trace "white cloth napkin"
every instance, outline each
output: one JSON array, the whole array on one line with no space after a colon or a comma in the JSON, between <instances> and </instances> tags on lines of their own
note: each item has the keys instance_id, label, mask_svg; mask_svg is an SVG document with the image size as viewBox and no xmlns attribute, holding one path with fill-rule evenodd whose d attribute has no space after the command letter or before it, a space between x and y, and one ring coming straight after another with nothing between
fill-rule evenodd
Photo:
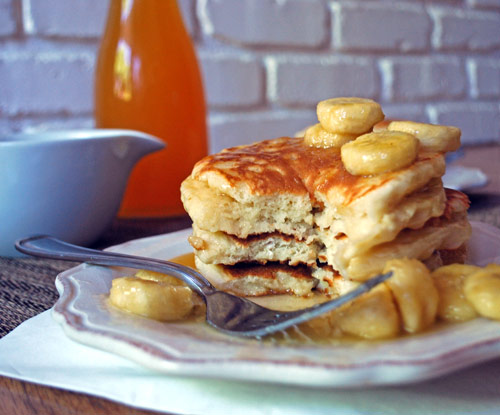
<instances>
[{"instance_id":1,"label":"white cloth napkin","mask_svg":"<svg viewBox=\"0 0 500 415\"><path fill-rule=\"evenodd\" d=\"M314 389L286 386L229 381L175 377L151 372L123 358L79 344L69 339L47 311L27 321L0 340L0 375L103 397L139 408L183 414L217 415L230 413L286 415L305 414L423 414L428 413L451 414L500 414L500 360L485 363L443 378L403 387L361 389L356 390Z\"/></svg>"}]
</instances>

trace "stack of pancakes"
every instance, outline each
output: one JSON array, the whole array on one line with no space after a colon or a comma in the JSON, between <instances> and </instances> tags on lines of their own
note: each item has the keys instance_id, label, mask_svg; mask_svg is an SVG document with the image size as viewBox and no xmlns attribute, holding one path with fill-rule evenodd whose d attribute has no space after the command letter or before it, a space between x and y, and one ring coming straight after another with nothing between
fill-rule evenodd
<instances>
[{"instance_id":1,"label":"stack of pancakes","mask_svg":"<svg viewBox=\"0 0 500 415\"><path fill-rule=\"evenodd\" d=\"M289 293L302 296L317 291L331 295L341 294L357 283L381 272L387 260L402 257L421 259L433 268L447 262L459 262L464 260L464 244L470 236L470 226L467 220L468 199L464 194L443 188L441 178L445 171L444 154L434 152L420 152L413 163L406 168L371 176L354 176L347 172L342 162L339 148L317 148L307 145L302 138L284 137L228 149L200 160L181 187L183 203L193 222L193 234L189 240L194 249L197 268L220 289L247 296Z\"/></svg>"}]
</instances>

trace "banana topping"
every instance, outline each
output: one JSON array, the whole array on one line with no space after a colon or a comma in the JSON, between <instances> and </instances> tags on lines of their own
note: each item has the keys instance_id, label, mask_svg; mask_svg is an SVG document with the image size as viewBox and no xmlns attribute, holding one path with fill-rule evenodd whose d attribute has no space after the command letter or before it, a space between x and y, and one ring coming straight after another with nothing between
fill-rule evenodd
<instances>
[{"instance_id":1,"label":"banana topping","mask_svg":"<svg viewBox=\"0 0 500 415\"><path fill-rule=\"evenodd\" d=\"M437 152L449 152L457 150L460 146L460 142L461 132L459 128L455 127L429 124L410 121L393 121L388 124L387 129L390 131L399 131L411 134L418 138L420 142L420 148L422 151Z\"/></svg>"},{"instance_id":2,"label":"banana topping","mask_svg":"<svg viewBox=\"0 0 500 415\"><path fill-rule=\"evenodd\" d=\"M169 283L168 280L174 277L165 276L165 279L160 274L147 271L140 277L124 277L113 279L109 299L115 307L149 318L161 321L171 321L183 319L190 315L196 305L196 301L195 296L189 287L177 284L175 285Z\"/></svg>"},{"instance_id":3,"label":"banana topping","mask_svg":"<svg viewBox=\"0 0 500 415\"><path fill-rule=\"evenodd\" d=\"M494 319L500 319L500 265L495 264L491 264L478 271L473 273L466 278L464 284L464 291L466 299L472 304L478 313L482 316Z\"/></svg>"},{"instance_id":4,"label":"banana topping","mask_svg":"<svg viewBox=\"0 0 500 415\"><path fill-rule=\"evenodd\" d=\"M148 280L169 285L178 286L187 286L183 281L179 279L169 275L161 273L148 270L139 270L135 273L135 277L145 280Z\"/></svg>"},{"instance_id":5,"label":"banana topping","mask_svg":"<svg viewBox=\"0 0 500 415\"><path fill-rule=\"evenodd\" d=\"M296 136L304 137L304 142L311 147L326 148L333 147L342 148L342 159L347 170L354 175L369 175L385 173L407 167L415 161L418 152L436 152L443 153L457 150L460 146L461 131L458 127L438 125L409 121L396 121L384 120L384 114L380 105L371 99L352 97L338 97L320 101L317 106L317 116L319 123L308 127L298 132Z\"/></svg>"},{"instance_id":6,"label":"banana topping","mask_svg":"<svg viewBox=\"0 0 500 415\"><path fill-rule=\"evenodd\" d=\"M344 145L341 149L341 157L344 165L348 172L354 175L371 175L384 173L401 169L410 165L415 161L418 153L419 143L415 136L404 132L384 131L366 134L359 137L355 140Z\"/></svg>"},{"instance_id":7,"label":"banana topping","mask_svg":"<svg viewBox=\"0 0 500 415\"><path fill-rule=\"evenodd\" d=\"M481 269L475 266L462 264L450 264L452 265L443 266L433 271L431 275L439 294L438 317L445 321L457 322L458 321L466 321L474 318L478 315L474 307L466 298L463 289L464 283L466 278L473 273Z\"/></svg>"},{"instance_id":8,"label":"banana topping","mask_svg":"<svg viewBox=\"0 0 500 415\"><path fill-rule=\"evenodd\" d=\"M391 293L385 285L381 284L380 286L351 303L348 307L339 310L336 316L336 322L339 328L345 333L367 339L378 339L395 337L399 334L401 321L396 307L392 299Z\"/></svg>"},{"instance_id":9,"label":"banana topping","mask_svg":"<svg viewBox=\"0 0 500 415\"><path fill-rule=\"evenodd\" d=\"M352 134L332 133L327 131L318 123L308 128L305 132L304 139L306 144L313 147L325 148L334 147L341 147L345 144L355 139L357 135Z\"/></svg>"},{"instance_id":10,"label":"banana topping","mask_svg":"<svg viewBox=\"0 0 500 415\"><path fill-rule=\"evenodd\" d=\"M405 331L412 333L421 331L432 324L435 320L439 300L438 293L431 277L430 273L423 263L415 259L395 259L387 262L383 273L393 271L393 276L385 282L392 292L401 315Z\"/></svg>"},{"instance_id":11,"label":"banana topping","mask_svg":"<svg viewBox=\"0 0 500 415\"><path fill-rule=\"evenodd\" d=\"M317 106L317 115L320 123L326 131L334 133L349 134L362 134L368 132L375 124L384 119L384 115L379 104L373 100L354 97L341 97L339 98L334 98L322 101Z\"/></svg>"},{"instance_id":12,"label":"banana topping","mask_svg":"<svg viewBox=\"0 0 500 415\"><path fill-rule=\"evenodd\" d=\"M395 337L400 333L401 321L398 311L392 297L390 290L383 283L369 292L364 294L355 300L345 305L338 309L315 318L300 325L300 329L306 334L316 338L341 337L346 334L367 339L383 339Z\"/></svg>"}]
</instances>

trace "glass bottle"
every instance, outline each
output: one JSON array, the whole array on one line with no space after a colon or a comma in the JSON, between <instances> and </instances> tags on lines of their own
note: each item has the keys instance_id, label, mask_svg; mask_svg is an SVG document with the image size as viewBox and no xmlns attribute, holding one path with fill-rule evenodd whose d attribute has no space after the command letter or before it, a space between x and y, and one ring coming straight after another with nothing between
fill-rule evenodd
<instances>
[{"instance_id":1,"label":"glass bottle","mask_svg":"<svg viewBox=\"0 0 500 415\"><path fill-rule=\"evenodd\" d=\"M123 128L139 130L156 136L167 143L166 148L141 160L132 172L119 213L120 217L161 217L177 215L184 213L180 199L179 185L190 173L194 163L207 154L207 141L205 103L199 67L191 40L185 28L176 0L110 0L109 14L97 60L95 86L95 119L97 128Z\"/></svg>"}]
</instances>

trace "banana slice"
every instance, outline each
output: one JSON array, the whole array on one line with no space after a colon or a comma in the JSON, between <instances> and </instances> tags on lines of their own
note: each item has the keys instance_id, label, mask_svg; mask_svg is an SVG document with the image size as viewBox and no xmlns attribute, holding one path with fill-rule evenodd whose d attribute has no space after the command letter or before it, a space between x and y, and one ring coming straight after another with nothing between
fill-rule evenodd
<instances>
[{"instance_id":1,"label":"banana slice","mask_svg":"<svg viewBox=\"0 0 500 415\"><path fill-rule=\"evenodd\" d=\"M145 280L149 280L175 286L186 286L186 284L181 280L170 275L165 274L148 270L140 270L135 273L136 278L137 277Z\"/></svg>"},{"instance_id":2,"label":"banana slice","mask_svg":"<svg viewBox=\"0 0 500 415\"><path fill-rule=\"evenodd\" d=\"M389 290L385 285L381 284L366 294L338 309L301 324L299 329L307 336L316 339L323 339L348 335L369 339L381 339L394 337L398 335L400 331L401 324L399 315Z\"/></svg>"},{"instance_id":3,"label":"banana slice","mask_svg":"<svg viewBox=\"0 0 500 415\"><path fill-rule=\"evenodd\" d=\"M399 334L401 323L400 318L392 297L391 293L384 284L381 284L346 307L340 309L334 319L339 328L345 333L359 337L370 339L378 339L395 337Z\"/></svg>"},{"instance_id":4,"label":"banana slice","mask_svg":"<svg viewBox=\"0 0 500 415\"><path fill-rule=\"evenodd\" d=\"M483 269L471 274L465 279L464 286L464 291L466 299L471 303L479 314L485 317L500 320L500 265L494 264L490 264Z\"/></svg>"},{"instance_id":5,"label":"banana slice","mask_svg":"<svg viewBox=\"0 0 500 415\"><path fill-rule=\"evenodd\" d=\"M457 150L460 146L461 130L457 127L437 125L407 121L391 121L387 128L390 131L399 131L411 134L417 137L420 142L420 149L423 151L438 152L449 152Z\"/></svg>"},{"instance_id":6,"label":"banana slice","mask_svg":"<svg viewBox=\"0 0 500 415\"><path fill-rule=\"evenodd\" d=\"M439 294L439 302L437 314L442 320L454 322L461 321L466 321L477 317L477 313L474 307L466 298L464 292L464 281L469 275L480 270L480 268L472 265L456 264L443 266L433 271L431 275Z\"/></svg>"},{"instance_id":7,"label":"banana slice","mask_svg":"<svg viewBox=\"0 0 500 415\"><path fill-rule=\"evenodd\" d=\"M419 142L413 135L404 132L382 131L380 132L370 133L363 135L341 147L341 157L344 165L348 172L354 175L366 175L379 174L404 168L412 164L417 158Z\"/></svg>"},{"instance_id":8,"label":"banana slice","mask_svg":"<svg viewBox=\"0 0 500 415\"><path fill-rule=\"evenodd\" d=\"M305 133L304 138L305 143L310 146L319 148L340 147L350 141L354 140L358 136L354 134L348 134L332 133L327 131L318 123L308 128Z\"/></svg>"},{"instance_id":9,"label":"banana slice","mask_svg":"<svg viewBox=\"0 0 500 415\"><path fill-rule=\"evenodd\" d=\"M161 321L167 321L180 320L187 317L191 312L194 306L192 290L188 287L184 286L174 286L149 280L133 277L121 277L113 280L109 298L111 303L115 306L135 314L141 315L145 317Z\"/></svg>"},{"instance_id":10,"label":"banana slice","mask_svg":"<svg viewBox=\"0 0 500 415\"><path fill-rule=\"evenodd\" d=\"M347 134L362 134L368 132L378 122L384 119L384 115L379 104L372 100L368 99L352 97L343 97L339 98L333 98L319 102L317 106L317 115L320 123L326 131L334 133Z\"/></svg>"},{"instance_id":11,"label":"banana slice","mask_svg":"<svg viewBox=\"0 0 500 415\"><path fill-rule=\"evenodd\" d=\"M387 286L389 287L394 297L400 312L405 331L411 333L415 333L420 331L431 325L435 320L438 304L438 293L428 270L421 262L415 259L395 259L387 262L383 272L393 271L393 276L386 281Z\"/></svg>"}]
</instances>

